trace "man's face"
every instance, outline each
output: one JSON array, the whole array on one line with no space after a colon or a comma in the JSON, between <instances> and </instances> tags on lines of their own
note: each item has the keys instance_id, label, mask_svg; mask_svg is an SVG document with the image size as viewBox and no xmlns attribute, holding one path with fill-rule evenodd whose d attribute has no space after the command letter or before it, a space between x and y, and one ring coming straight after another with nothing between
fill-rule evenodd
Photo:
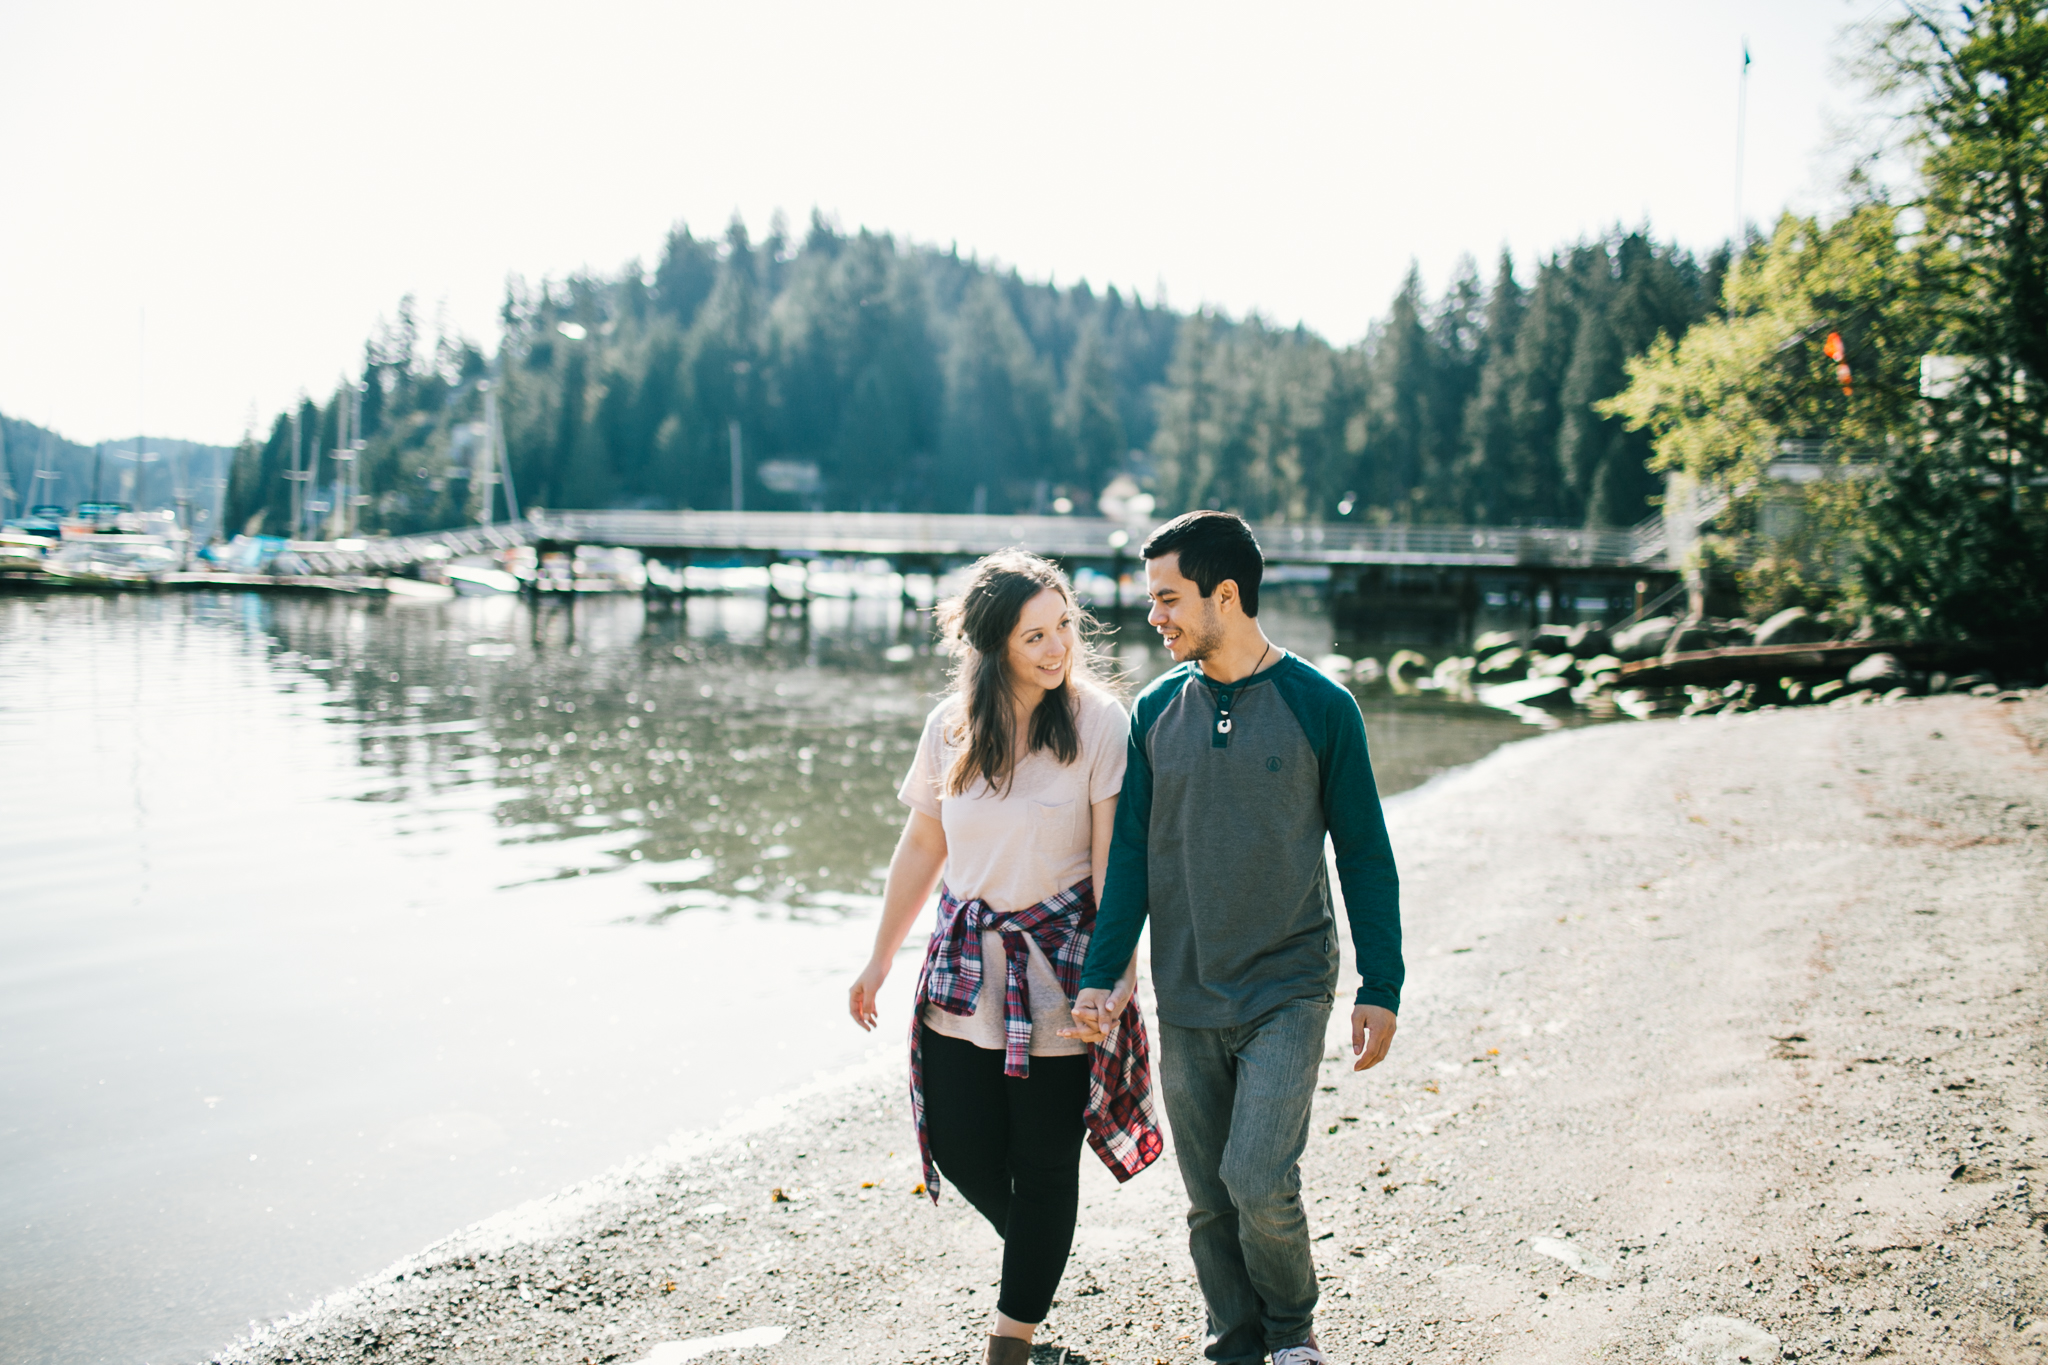
<instances>
[{"instance_id":1,"label":"man's face","mask_svg":"<svg viewBox=\"0 0 2048 1365\"><path fill-rule=\"evenodd\" d=\"M1181 575L1177 553L1169 553L1146 561L1147 587L1151 605L1147 620L1161 637L1168 654L1177 662L1199 661L1210 656L1223 642L1224 632L1215 597L1204 598L1195 583Z\"/></svg>"}]
</instances>

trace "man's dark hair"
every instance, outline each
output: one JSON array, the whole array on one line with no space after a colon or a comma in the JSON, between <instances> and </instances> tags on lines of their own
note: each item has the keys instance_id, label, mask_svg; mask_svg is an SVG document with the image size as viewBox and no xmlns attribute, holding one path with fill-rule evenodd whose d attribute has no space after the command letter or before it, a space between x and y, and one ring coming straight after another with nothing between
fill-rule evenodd
<instances>
[{"instance_id":1,"label":"man's dark hair","mask_svg":"<svg viewBox=\"0 0 2048 1365\"><path fill-rule=\"evenodd\" d=\"M1235 581L1246 617L1256 617L1264 557L1250 528L1238 515L1216 510L1196 510L1181 515L1154 530L1141 549L1146 561L1177 553L1180 573L1195 583L1202 597L1211 598L1217 585L1226 579Z\"/></svg>"}]
</instances>

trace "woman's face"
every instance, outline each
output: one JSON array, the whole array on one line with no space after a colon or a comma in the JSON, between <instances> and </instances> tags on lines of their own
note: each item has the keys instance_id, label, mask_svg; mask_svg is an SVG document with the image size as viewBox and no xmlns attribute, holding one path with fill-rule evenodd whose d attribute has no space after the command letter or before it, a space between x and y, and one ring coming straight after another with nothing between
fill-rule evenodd
<instances>
[{"instance_id":1,"label":"woman's face","mask_svg":"<svg viewBox=\"0 0 2048 1365\"><path fill-rule=\"evenodd\" d=\"M1060 687L1067 679L1076 644L1075 611L1068 599L1056 589L1046 588L1025 604L1008 642L1006 660L1009 676L1020 699L1032 704L1046 691Z\"/></svg>"}]
</instances>

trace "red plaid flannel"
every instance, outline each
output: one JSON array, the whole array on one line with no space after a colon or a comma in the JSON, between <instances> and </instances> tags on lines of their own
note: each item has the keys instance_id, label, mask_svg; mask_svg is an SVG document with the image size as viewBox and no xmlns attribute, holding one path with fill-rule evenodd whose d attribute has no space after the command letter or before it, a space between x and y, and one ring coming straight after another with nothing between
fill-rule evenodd
<instances>
[{"instance_id":1,"label":"red plaid flannel","mask_svg":"<svg viewBox=\"0 0 2048 1365\"><path fill-rule=\"evenodd\" d=\"M1036 940L1070 1000L1076 993L1097 909L1090 880L1085 879L1068 890L1024 910L1002 914L980 900L958 901L942 885L937 919L917 985L911 1020L911 1098L927 1191L936 1203L941 1185L930 1148L923 1103L921 1028L926 1003L956 1015L972 1015L983 983L982 931L1000 932L1004 948L1005 1020L1005 1075L1019 1077L1029 1075L1030 1012L1026 976L1028 957L1025 934ZM1137 1174L1159 1157L1164 1148L1152 1102L1149 1045L1142 1017L1133 998L1102 1042L1094 1046L1085 1122L1089 1143L1120 1183Z\"/></svg>"}]
</instances>

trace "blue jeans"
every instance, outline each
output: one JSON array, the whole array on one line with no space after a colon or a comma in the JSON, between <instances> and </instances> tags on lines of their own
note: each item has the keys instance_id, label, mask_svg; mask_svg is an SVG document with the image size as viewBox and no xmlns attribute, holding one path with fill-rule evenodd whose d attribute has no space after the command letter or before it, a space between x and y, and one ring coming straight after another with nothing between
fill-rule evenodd
<instances>
[{"instance_id":1,"label":"blue jeans","mask_svg":"<svg viewBox=\"0 0 2048 1365\"><path fill-rule=\"evenodd\" d=\"M1299 1160L1304 1150L1332 1002L1326 999L1302 999L1282 1005L1250 1023L1226 1028L1184 1028L1162 1021L1158 1025L1161 1082L1179 1168L1189 1197L1189 1247L1210 1318L1205 1354L1210 1361L1258 1365L1270 1350L1304 1343L1310 1336L1319 1293L1300 1190Z\"/></svg>"}]
</instances>

